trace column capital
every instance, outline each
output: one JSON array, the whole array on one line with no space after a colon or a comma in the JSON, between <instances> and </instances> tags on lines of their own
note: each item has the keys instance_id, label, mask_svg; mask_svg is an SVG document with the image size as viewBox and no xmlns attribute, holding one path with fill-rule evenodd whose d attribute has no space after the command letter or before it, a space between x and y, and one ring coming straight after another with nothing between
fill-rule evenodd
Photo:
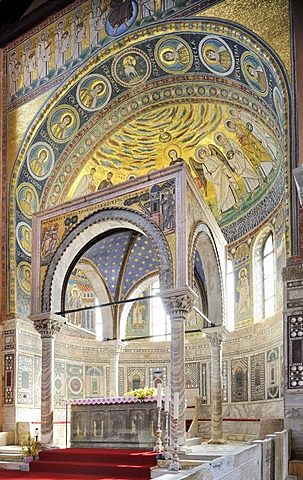
<instances>
[{"instance_id":1,"label":"column capital","mask_svg":"<svg viewBox=\"0 0 303 480\"><path fill-rule=\"evenodd\" d=\"M188 314L192 308L196 301L197 295L189 286L181 288L166 290L162 292L160 291L158 295L161 299L163 303L166 313L172 317L180 317L186 319Z\"/></svg>"},{"instance_id":2,"label":"column capital","mask_svg":"<svg viewBox=\"0 0 303 480\"><path fill-rule=\"evenodd\" d=\"M120 340L109 340L111 341L107 341L105 345L108 352L112 355L119 354L123 352L127 346L127 342L124 342Z\"/></svg>"},{"instance_id":3,"label":"column capital","mask_svg":"<svg viewBox=\"0 0 303 480\"><path fill-rule=\"evenodd\" d=\"M66 320L65 318L59 315L50 312L41 313L29 315L29 319L33 321L34 327L41 336L41 338L49 338L54 337L56 333L59 333L62 327Z\"/></svg>"},{"instance_id":4,"label":"column capital","mask_svg":"<svg viewBox=\"0 0 303 480\"><path fill-rule=\"evenodd\" d=\"M202 330L205 335L210 341L212 346L216 346L219 347L224 340L225 340L228 333L229 333L228 329L224 326L218 326L216 327L209 327L205 328Z\"/></svg>"}]
</instances>

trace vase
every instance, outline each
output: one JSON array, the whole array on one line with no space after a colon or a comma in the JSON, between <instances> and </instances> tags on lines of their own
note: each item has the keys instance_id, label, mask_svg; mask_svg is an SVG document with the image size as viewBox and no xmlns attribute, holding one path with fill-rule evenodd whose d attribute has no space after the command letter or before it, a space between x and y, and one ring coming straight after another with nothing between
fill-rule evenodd
<instances>
[{"instance_id":1,"label":"vase","mask_svg":"<svg viewBox=\"0 0 303 480\"><path fill-rule=\"evenodd\" d=\"M29 463L34 460L34 457L32 456L25 456L24 458L24 462L27 463Z\"/></svg>"}]
</instances>

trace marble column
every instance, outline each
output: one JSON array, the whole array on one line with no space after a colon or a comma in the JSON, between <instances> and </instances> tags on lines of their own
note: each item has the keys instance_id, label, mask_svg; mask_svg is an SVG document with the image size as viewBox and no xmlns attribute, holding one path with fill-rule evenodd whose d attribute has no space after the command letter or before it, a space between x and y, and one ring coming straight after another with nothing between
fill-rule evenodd
<instances>
[{"instance_id":1,"label":"marble column","mask_svg":"<svg viewBox=\"0 0 303 480\"><path fill-rule=\"evenodd\" d=\"M118 384L119 362L120 353L123 352L126 346L126 342L123 342L119 340L114 340L107 342L106 346L109 354L109 397L115 397L119 396L118 388Z\"/></svg>"},{"instance_id":2,"label":"marble column","mask_svg":"<svg viewBox=\"0 0 303 480\"><path fill-rule=\"evenodd\" d=\"M222 343L225 338L227 331L222 325L221 327L210 327L203 330L206 336L210 340L211 346L211 437L208 443L213 444L222 444L226 443L223 437L222 414Z\"/></svg>"},{"instance_id":3,"label":"marble column","mask_svg":"<svg viewBox=\"0 0 303 480\"><path fill-rule=\"evenodd\" d=\"M55 335L60 331L65 319L58 315L47 313L42 313L40 314L35 314L30 316L35 328L41 336L42 344L42 361L41 384L41 439L43 449L51 448L53 445L53 414L54 370L54 345Z\"/></svg>"},{"instance_id":4,"label":"marble column","mask_svg":"<svg viewBox=\"0 0 303 480\"><path fill-rule=\"evenodd\" d=\"M168 290L158 293L162 300L166 313L170 315L171 327L171 366L170 387L171 393L170 412L171 424L170 439L177 438L178 445L181 446L185 444L185 326L188 315L197 297L196 293L188 287L178 289ZM174 402L174 394L179 393L179 403L178 422L173 422ZM177 424L177 432L175 431Z\"/></svg>"}]
</instances>

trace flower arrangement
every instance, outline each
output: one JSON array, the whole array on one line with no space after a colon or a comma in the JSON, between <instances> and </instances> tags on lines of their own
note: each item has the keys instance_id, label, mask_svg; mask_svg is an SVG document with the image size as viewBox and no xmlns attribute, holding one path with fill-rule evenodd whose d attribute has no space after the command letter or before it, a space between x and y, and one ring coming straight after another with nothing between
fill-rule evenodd
<instances>
[{"instance_id":1,"label":"flower arrangement","mask_svg":"<svg viewBox=\"0 0 303 480\"><path fill-rule=\"evenodd\" d=\"M21 446L24 457L35 457L36 453L37 455L38 447L38 443L40 443L35 440L35 437L32 437L30 433L28 431L27 438L22 440L21 442Z\"/></svg>"},{"instance_id":2,"label":"flower arrangement","mask_svg":"<svg viewBox=\"0 0 303 480\"><path fill-rule=\"evenodd\" d=\"M149 387L143 387L145 388L140 388L129 391L124 394L124 396L132 396L141 399L152 396L156 393L156 389L153 387L147 388Z\"/></svg>"}]
</instances>

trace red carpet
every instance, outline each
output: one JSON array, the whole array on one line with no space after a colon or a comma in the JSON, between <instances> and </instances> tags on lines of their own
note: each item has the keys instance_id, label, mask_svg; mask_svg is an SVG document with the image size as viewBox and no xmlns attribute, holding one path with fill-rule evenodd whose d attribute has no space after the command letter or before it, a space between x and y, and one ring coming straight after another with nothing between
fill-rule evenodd
<instances>
[{"instance_id":1,"label":"red carpet","mask_svg":"<svg viewBox=\"0 0 303 480\"><path fill-rule=\"evenodd\" d=\"M0 479L31 480L47 480L51 479L64 480L127 480L131 479L138 480L150 480L150 468L157 464L156 458L157 454L149 451L114 449L82 449L72 448L70 449L62 449L46 450L39 453L39 460L30 463L30 472L10 471L0 471Z\"/></svg>"}]
</instances>

